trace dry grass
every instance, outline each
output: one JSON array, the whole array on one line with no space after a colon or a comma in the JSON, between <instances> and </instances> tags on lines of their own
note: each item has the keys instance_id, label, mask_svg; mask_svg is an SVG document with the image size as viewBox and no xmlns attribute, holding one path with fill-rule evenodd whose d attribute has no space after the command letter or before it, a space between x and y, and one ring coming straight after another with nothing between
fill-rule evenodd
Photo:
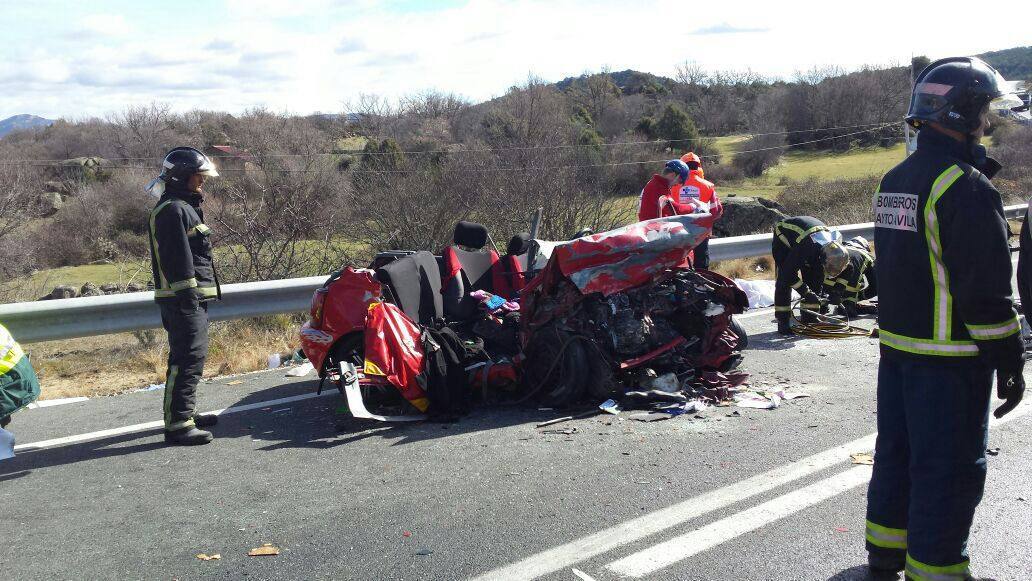
<instances>
[{"instance_id":1,"label":"dry grass","mask_svg":"<svg viewBox=\"0 0 1032 581\"><path fill-rule=\"evenodd\" d=\"M164 381L167 352L164 331L159 330L31 344L25 346L42 384L41 400L80 396L92 397L117 394ZM265 369L269 353L291 354L299 347L297 332L300 325L299 317L283 315L270 317L213 323L211 327L209 354L205 370L205 377Z\"/></svg>"},{"instance_id":2,"label":"dry grass","mask_svg":"<svg viewBox=\"0 0 1032 581\"><path fill-rule=\"evenodd\" d=\"M759 279L774 279L774 269L772 256L767 255L758 257L713 262L710 269L732 279L744 279L748 280Z\"/></svg>"}]
</instances>

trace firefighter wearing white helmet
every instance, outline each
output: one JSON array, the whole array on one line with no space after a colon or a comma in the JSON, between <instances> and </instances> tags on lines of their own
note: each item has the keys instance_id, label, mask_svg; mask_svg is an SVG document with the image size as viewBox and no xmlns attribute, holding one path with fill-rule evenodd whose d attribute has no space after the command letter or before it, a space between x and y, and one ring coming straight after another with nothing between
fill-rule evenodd
<instances>
[{"instance_id":1,"label":"firefighter wearing white helmet","mask_svg":"<svg viewBox=\"0 0 1032 581\"><path fill-rule=\"evenodd\" d=\"M213 162L200 151L185 146L170 151L164 159L162 173L147 189L160 196L149 218L150 241L155 300L160 306L162 322L170 340L164 404L165 441L175 445L196 445L211 442L212 433L198 428L214 425L217 421L216 416L196 415L196 388L201 377L208 349L208 301L222 297L212 257L211 230L204 222L204 214L201 206L204 199L203 185L208 178L219 176Z\"/></svg>"},{"instance_id":2,"label":"firefighter wearing white helmet","mask_svg":"<svg viewBox=\"0 0 1032 581\"><path fill-rule=\"evenodd\" d=\"M869 243L865 238L858 236L846 241L843 245L847 255L848 263L846 267L838 276L825 278L824 291L828 296L828 304L837 306L837 313L852 318L861 315L872 315L877 313L877 308L872 304L862 302L877 295L877 280L875 270L875 259Z\"/></svg>"}]
</instances>

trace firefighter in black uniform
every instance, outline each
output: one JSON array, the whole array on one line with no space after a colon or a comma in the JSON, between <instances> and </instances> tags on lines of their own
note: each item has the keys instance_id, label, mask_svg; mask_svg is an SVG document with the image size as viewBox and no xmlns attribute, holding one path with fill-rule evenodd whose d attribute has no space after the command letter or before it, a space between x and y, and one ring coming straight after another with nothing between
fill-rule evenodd
<instances>
[{"instance_id":1,"label":"firefighter in black uniform","mask_svg":"<svg viewBox=\"0 0 1032 581\"><path fill-rule=\"evenodd\" d=\"M845 314L849 319L864 314L876 314L876 308L860 303L877 295L877 289L874 257L868 241L859 236L847 241L843 244L848 260L846 268L836 277L826 278L824 282L824 290L828 295L828 303L838 307L838 314Z\"/></svg>"},{"instance_id":2,"label":"firefighter in black uniform","mask_svg":"<svg viewBox=\"0 0 1032 581\"><path fill-rule=\"evenodd\" d=\"M917 77L906 121L919 130L916 152L884 176L874 200L881 355L878 375L876 460L868 494L866 542L873 577L896 579L902 569L909 580L971 580L967 548L969 529L985 483L989 409L994 370L999 396L1007 401L994 413L999 418L1014 408L1023 396L1023 347L1011 295L1011 268L1007 225L999 193L989 180L1000 167L980 144L992 103L1007 99L997 71L977 58L960 57L934 61Z\"/></svg>"},{"instance_id":3,"label":"firefighter in black uniform","mask_svg":"<svg viewBox=\"0 0 1032 581\"><path fill-rule=\"evenodd\" d=\"M221 297L213 263L209 228L204 223L201 205L203 198L202 186L207 178L218 176L215 166L204 154L194 148L180 147L169 152L164 159L162 173L148 188L151 193L160 196L149 218L150 241L155 298L160 308L162 321L169 338L169 352L164 404L165 439L169 444L184 445L206 444L212 440L212 433L198 428L212 426L218 421L215 415L196 415L196 387L201 377L208 348L207 301Z\"/></svg>"},{"instance_id":4,"label":"firefighter in black uniform","mask_svg":"<svg viewBox=\"0 0 1032 581\"><path fill-rule=\"evenodd\" d=\"M840 241L840 234L831 230L820 220L807 216L797 216L778 222L774 227L772 253L776 269L776 277L774 301L778 332L784 335L792 334L790 321L792 312L791 299L792 289L801 295L800 308L804 310L803 319L809 318L806 311L817 311L821 309L820 295L825 279L837 277L848 264L846 253Z\"/></svg>"}]
</instances>

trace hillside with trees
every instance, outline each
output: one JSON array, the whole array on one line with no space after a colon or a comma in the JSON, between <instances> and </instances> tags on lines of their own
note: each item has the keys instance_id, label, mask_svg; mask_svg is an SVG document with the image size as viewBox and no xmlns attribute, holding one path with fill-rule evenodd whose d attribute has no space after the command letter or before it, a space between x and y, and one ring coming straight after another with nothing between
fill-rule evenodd
<instances>
[{"instance_id":1,"label":"hillside with trees","mask_svg":"<svg viewBox=\"0 0 1032 581\"><path fill-rule=\"evenodd\" d=\"M1032 46L1018 47L1004 50L988 52L979 56L983 58L1001 73L1007 80L1032 80Z\"/></svg>"},{"instance_id":2,"label":"hillside with trees","mask_svg":"<svg viewBox=\"0 0 1032 581\"><path fill-rule=\"evenodd\" d=\"M500 241L525 228L532 209L545 208L544 237L563 238L585 226L603 230L632 219L629 202L663 161L693 149L705 158L707 176L725 189L777 166L785 151L837 152L897 145L910 88L910 67L812 70L785 81L738 71L708 71L691 62L681 64L674 80L634 71L590 73L552 84L532 77L489 102L470 103L454 95L429 91L394 101L367 95L349 106L347 115L290 116L259 109L235 115L213 111L173 112L166 104L129 108L102 119L56 122L47 127L14 132L0 140L0 271L4 280L19 279L34 271L88 263L143 260L147 255L146 218L151 201L142 190L158 172L162 155L173 146L192 143L216 158L224 177L212 181L208 209L226 281L254 280L322 273L382 248L437 249L446 242L457 219L484 222ZM715 137L741 135L733 149L719 148ZM789 188L795 197L810 198L813 185Z\"/></svg>"}]
</instances>

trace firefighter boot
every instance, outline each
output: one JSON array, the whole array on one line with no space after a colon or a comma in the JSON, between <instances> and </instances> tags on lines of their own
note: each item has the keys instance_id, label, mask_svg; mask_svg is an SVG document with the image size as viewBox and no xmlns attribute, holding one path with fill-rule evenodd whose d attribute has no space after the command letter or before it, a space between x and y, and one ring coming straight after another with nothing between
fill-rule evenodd
<instances>
[{"instance_id":1,"label":"firefighter boot","mask_svg":"<svg viewBox=\"0 0 1032 581\"><path fill-rule=\"evenodd\" d=\"M789 336L794 334L790 321L787 319L778 319L778 334L785 336Z\"/></svg>"},{"instance_id":2,"label":"firefighter boot","mask_svg":"<svg viewBox=\"0 0 1032 581\"><path fill-rule=\"evenodd\" d=\"M194 418L195 425L202 428L207 427L211 427L217 425L218 421L218 415L214 414L197 414Z\"/></svg>"},{"instance_id":3,"label":"firefighter boot","mask_svg":"<svg viewBox=\"0 0 1032 581\"><path fill-rule=\"evenodd\" d=\"M165 442L171 445L180 445L184 446L201 445L209 443L213 440L213 436L210 432L198 429L195 427L189 427L179 430L165 432Z\"/></svg>"}]
</instances>

